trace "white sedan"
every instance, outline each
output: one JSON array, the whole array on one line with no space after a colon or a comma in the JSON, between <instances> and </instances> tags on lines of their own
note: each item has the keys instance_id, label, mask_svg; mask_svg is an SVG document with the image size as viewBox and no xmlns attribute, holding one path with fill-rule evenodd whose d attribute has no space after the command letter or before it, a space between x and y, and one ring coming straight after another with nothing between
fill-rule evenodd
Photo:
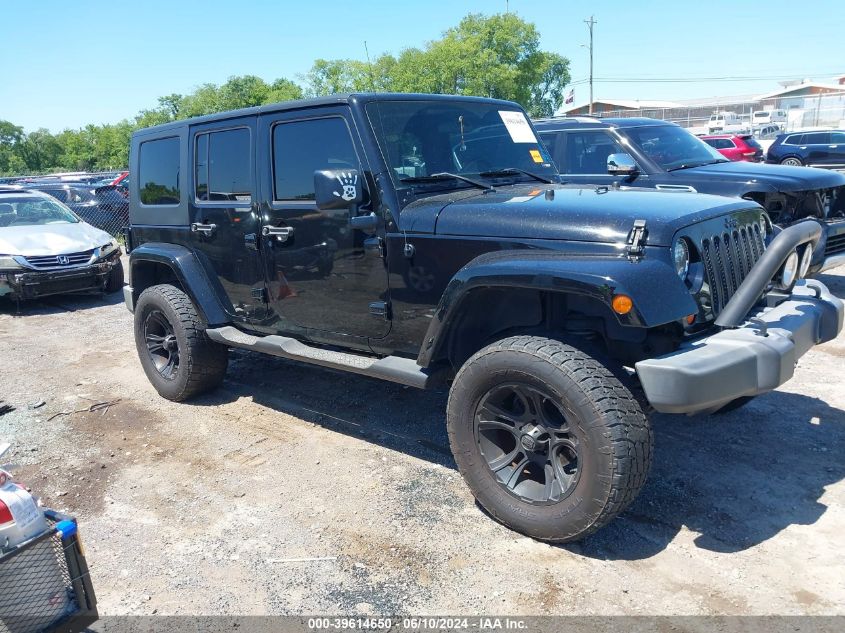
<instances>
[{"instance_id":1,"label":"white sedan","mask_svg":"<svg viewBox=\"0 0 845 633\"><path fill-rule=\"evenodd\" d=\"M124 281L120 245L111 235L84 222L67 207L47 194L15 187L0 187L0 297L5 296L15 301L55 294L90 292L115 292L121 289Z\"/></svg>"}]
</instances>

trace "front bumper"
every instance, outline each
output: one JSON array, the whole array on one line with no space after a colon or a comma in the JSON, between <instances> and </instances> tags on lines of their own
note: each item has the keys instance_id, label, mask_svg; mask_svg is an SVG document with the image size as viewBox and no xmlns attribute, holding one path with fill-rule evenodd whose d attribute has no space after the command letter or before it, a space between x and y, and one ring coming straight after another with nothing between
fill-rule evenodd
<instances>
[{"instance_id":1,"label":"front bumper","mask_svg":"<svg viewBox=\"0 0 845 633\"><path fill-rule=\"evenodd\" d=\"M103 291L109 274L120 258L119 253L96 263L81 267L63 270L51 270L47 271L25 270L6 272L0 272L0 296L6 296L14 300L27 300L52 295Z\"/></svg>"},{"instance_id":2,"label":"front bumper","mask_svg":"<svg viewBox=\"0 0 845 633\"><path fill-rule=\"evenodd\" d=\"M766 393L783 384L791 378L798 359L815 345L834 339L842 329L845 309L841 300L831 294L823 284L816 280L807 280L798 284L789 298L775 307L758 309L748 315L744 324L736 329L727 329L706 337L683 343L677 351L664 356L637 362L635 368L650 404L659 412L688 414L714 411L738 398Z\"/></svg>"}]
</instances>

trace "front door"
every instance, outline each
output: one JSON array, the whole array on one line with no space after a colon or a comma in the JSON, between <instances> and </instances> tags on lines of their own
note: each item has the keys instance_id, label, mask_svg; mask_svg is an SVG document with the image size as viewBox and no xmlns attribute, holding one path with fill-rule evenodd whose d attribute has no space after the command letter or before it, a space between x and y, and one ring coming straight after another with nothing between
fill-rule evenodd
<instances>
[{"instance_id":1,"label":"front door","mask_svg":"<svg viewBox=\"0 0 845 633\"><path fill-rule=\"evenodd\" d=\"M390 323L383 315L376 314L387 299L387 271L378 249L365 249L366 234L349 226L350 211L346 209L322 211L315 205L314 172L318 170L357 170L365 186L364 200L358 212L363 214L373 210L372 190L366 183L369 170L348 107L325 107L304 116L299 112L269 114L259 118L259 133L266 142L261 143L261 218L265 233L261 246L266 274L269 306L277 320L274 328L282 332L301 333L317 341L365 347L368 338L380 338L388 334Z\"/></svg>"},{"instance_id":2,"label":"front door","mask_svg":"<svg viewBox=\"0 0 845 633\"><path fill-rule=\"evenodd\" d=\"M218 280L219 290L226 295L231 303L225 308L235 320L248 322L259 321L265 317L266 305L263 300L264 277L258 254L259 220L254 206L256 198L255 159L256 117L248 117L203 125L191 130L191 191L190 195L191 241L194 250L211 278Z\"/></svg>"}]
</instances>

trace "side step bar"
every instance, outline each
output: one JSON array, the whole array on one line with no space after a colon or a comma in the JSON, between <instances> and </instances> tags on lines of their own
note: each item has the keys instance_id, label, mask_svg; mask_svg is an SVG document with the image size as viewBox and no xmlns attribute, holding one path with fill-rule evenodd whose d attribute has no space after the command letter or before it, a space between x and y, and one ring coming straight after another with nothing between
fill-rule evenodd
<instances>
[{"instance_id":1,"label":"side step bar","mask_svg":"<svg viewBox=\"0 0 845 633\"><path fill-rule=\"evenodd\" d=\"M206 333L211 340L232 347L256 351L280 357L347 371L419 388L426 388L429 378L428 373L413 360L394 356L379 358L328 350L307 345L295 339L278 335L254 336L243 332L232 326L226 326L218 328L207 329Z\"/></svg>"}]
</instances>

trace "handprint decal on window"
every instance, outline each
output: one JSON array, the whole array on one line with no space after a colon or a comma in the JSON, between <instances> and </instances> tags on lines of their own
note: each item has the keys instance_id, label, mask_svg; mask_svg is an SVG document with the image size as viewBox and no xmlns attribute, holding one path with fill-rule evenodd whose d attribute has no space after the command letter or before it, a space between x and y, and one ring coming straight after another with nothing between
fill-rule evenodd
<instances>
[{"instance_id":1,"label":"handprint decal on window","mask_svg":"<svg viewBox=\"0 0 845 633\"><path fill-rule=\"evenodd\" d=\"M341 187L341 192L334 191L333 194L347 201L352 201L356 199L357 195L357 183L358 175L354 173L345 172L347 173L342 173L336 177Z\"/></svg>"}]
</instances>

